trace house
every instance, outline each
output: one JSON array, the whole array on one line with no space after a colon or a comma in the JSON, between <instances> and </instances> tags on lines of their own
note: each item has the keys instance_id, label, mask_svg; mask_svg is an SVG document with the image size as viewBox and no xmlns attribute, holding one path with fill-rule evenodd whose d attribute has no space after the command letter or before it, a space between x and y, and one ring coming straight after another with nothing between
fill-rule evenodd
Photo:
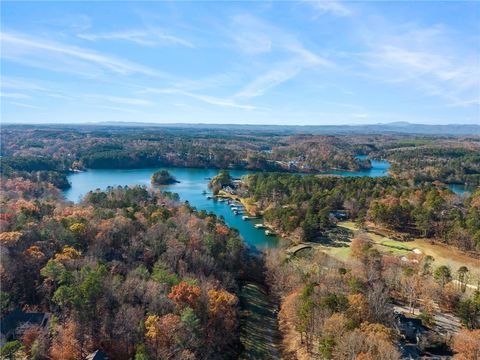
<instances>
[{"instance_id":1,"label":"house","mask_svg":"<svg viewBox=\"0 0 480 360\"><path fill-rule=\"evenodd\" d=\"M415 344L419 342L423 336L427 333L427 329L422 325L422 321L417 318L411 318L404 315L400 313L396 313L395 316L397 320L397 327L401 336L408 342Z\"/></svg>"},{"instance_id":2,"label":"house","mask_svg":"<svg viewBox=\"0 0 480 360\"><path fill-rule=\"evenodd\" d=\"M346 211L341 210L337 210L335 211L331 211L328 215L340 221L342 221L348 219L348 215Z\"/></svg>"},{"instance_id":3,"label":"house","mask_svg":"<svg viewBox=\"0 0 480 360\"><path fill-rule=\"evenodd\" d=\"M233 195L234 193L235 195L235 193L234 189L230 186L226 186L222 189L226 192Z\"/></svg>"},{"instance_id":4,"label":"house","mask_svg":"<svg viewBox=\"0 0 480 360\"><path fill-rule=\"evenodd\" d=\"M49 313L35 312L24 312L19 309L15 309L10 313L3 318L0 323L0 346L2 346L7 342L19 339L27 327L34 326L34 325L46 329L48 322L50 314Z\"/></svg>"},{"instance_id":5,"label":"house","mask_svg":"<svg viewBox=\"0 0 480 360\"><path fill-rule=\"evenodd\" d=\"M96 351L88 355L85 359L86 360L109 360L109 359L105 353L100 350L96 350Z\"/></svg>"}]
</instances>

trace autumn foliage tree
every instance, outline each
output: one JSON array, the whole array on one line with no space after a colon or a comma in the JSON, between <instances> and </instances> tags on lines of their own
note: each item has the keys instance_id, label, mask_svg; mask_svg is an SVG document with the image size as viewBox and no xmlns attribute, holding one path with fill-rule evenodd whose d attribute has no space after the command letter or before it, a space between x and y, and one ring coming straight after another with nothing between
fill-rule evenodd
<instances>
[{"instance_id":1,"label":"autumn foliage tree","mask_svg":"<svg viewBox=\"0 0 480 360\"><path fill-rule=\"evenodd\" d=\"M140 187L121 187L88 193L80 204L67 204L53 192L43 191L36 185L9 181L1 184L3 189L2 198L6 213L0 217L0 221L5 230L0 236L2 255L0 271L2 310L6 314L15 307L37 309L51 313L51 332L46 336L37 334L33 329L26 333L22 347L30 358L75 359L84 357L87 352L100 348L112 359L127 360L135 356L153 358L211 358L220 352L236 358L239 348L239 334L237 330L238 304L235 292L239 288L237 281L246 257L245 247L237 232L227 227L223 220L214 215L196 211L188 205L179 203L175 196ZM145 314L152 314L153 318L144 319ZM207 289L215 289L210 297Z\"/></svg>"},{"instance_id":2,"label":"autumn foliage tree","mask_svg":"<svg viewBox=\"0 0 480 360\"><path fill-rule=\"evenodd\" d=\"M201 294L201 288L195 285L191 285L184 281L182 281L177 285L173 286L169 294L168 293L168 298L175 302L178 307L183 309L188 306L192 308L196 308L198 300Z\"/></svg>"},{"instance_id":3,"label":"autumn foliage tree","mask_svg":"<svg viewBox=\"0 0 480 360\"><path fill-rule=\"evenodd\" d=\"M78 328L77 324L71 321L64 326L57 329L57 335L54 337L50 351L50 355L53 360L62 360L77 359L81 357L82 353L82 349L77 339L77 334Z\"/></svg>"},{"instance_id":4,"label":"autumn foliage tree","mask_svg":"<svg viewBox=\"0 0 480 360\"><path fill-rule=\"evenodd\" d=\"M454 359L459 360L476 360L480 358L480 329L474 330L468 330L464 329L455 335L453 345L452 347L456 354L455 353Z\"/></svg>"},{"instance_id":5,"label":"autumn foliage tree","mask_svg":"<svg viewBox=\"0 0 480 360\"><path fill-rule=\"evenodd\" d=\"M169 313L161 317L154 315L148 315L145 321L145 327L146 331L145 335L154 351L156 359L170 358L179 350L177 346L178 344L178 332L181 322L180 316Z\"/></svg>"}]
</instances>

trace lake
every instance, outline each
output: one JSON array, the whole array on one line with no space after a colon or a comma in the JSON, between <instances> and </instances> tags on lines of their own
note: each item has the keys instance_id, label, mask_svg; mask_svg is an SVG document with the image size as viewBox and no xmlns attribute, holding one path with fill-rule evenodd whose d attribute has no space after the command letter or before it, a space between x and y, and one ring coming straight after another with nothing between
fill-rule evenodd
<instances>
[{"instance_id":1,"label":"lake","mask_svg":"<svg viewBox=\"0 0 480 360\"><path fill-rule=\"evenodd\" d=\"M468 195L472 193L476 190L476 187L475 186L471 186L459 184L449 184L448 187L451 191L459 195Z\"/></svg>"},{"instance_id":2,"label":"lake","mask_svg":"<svg viewBox=\"0 0 480 360\"><path fill-rule=\"evenodd\" d=\"M388 161L374 160L370 160L372 167L369 169L355 172L347 171L334 171L325 173L331 175L346 176L359 176L378 177L389 176L388 170L391 165ZM355 157L361 160L364 160L368 158L366 155L359 155Z\"/></svg>"},{"instance_id":3,"label":"lake","mask_svg":"<svg viewBox=\"0 0 480 360\"><path fill-rule=\"evenodd\" d=\"M207 198L202 192L208 190L208 179L218 174L219 169L173 168L168 168L169 172L180 182L175 184L161 187L164 190L178 193L182 201L187 201L199 210L203 210L214 213L218 216L223 216L227 225L237 229L248 246L261 250L278 246L278 239L274 236L266 236L264 230L255 228L253 224L262 223L262 219L242 221L241 215L234 215L228 204ZM160 168L143 169L92 170L71 174L68 178L72 187L64 192L66 199L78 203L84 195L90 191L98 189L105 190L108 186L143 185L150 186L150 176ZM344 176L388 176L388 163L384 161L372 161L372 169L361 172L333 172L329 174ZM243 170L230 170L232 177L239 177L252 172Z\"/></svg>"},{"instance_id":4,"label":"lake","mask_svg":"<svg viewBox=\"0 0 480 360\"><path fill-rule=\"evenodd\" d=\"M162 187L163 190L178 193L182 201L187 201L199 210L203 210L214 213L218 216L223 216L228 226L238 229L246 244L253 248L262 249L278 246L278 238L265 235L265 230L255 228L253 224L260 223L262 219L254 220L242 220L242 215L234 215L227 203L209 199L201 192L208 191L208 179L218 174L218 169L171 168L167 168L169 172L180 182ZM74 202L80 201L81 197L92 190L99 189L105 190L108 186L143 185L150 186L150 177L159 168L148 168L150 169L116 170L91 170L70 175L71 188L65 191L66 198ZM240 177L250 172L239 170L233 170L229 173L234 177Z\"/></svg>"}]
</instances>

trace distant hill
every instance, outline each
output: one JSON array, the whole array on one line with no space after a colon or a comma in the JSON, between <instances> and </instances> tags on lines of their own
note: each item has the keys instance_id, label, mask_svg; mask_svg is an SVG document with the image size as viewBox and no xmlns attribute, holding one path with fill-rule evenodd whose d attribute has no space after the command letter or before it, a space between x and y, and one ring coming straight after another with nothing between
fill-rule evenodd
<instances>
[{"instance_id":1,"label":"distant hill","mask_svg":"<svg viewBox=\"0 0 480 360\"><path fill-rule=\"evenodd\" d=\"M4 124L3 127L21 127L72 128L79 129L84 128L109 129L117 127L138 129L140 127L144 129L155 128L187 129L191 128L201 130L205 129L253 131L283 133L287 134L292 133L334 134L406 134L451 136L456 135L480 135L480 124L454 124L440 125L418 124L406 122L380 123L375 124L353 125L256 125L234 124L206 124L200 123L196 124L180 123L159 124L155 123L127 122L102 122L98 123L68 124Z\"/></svg>"}]
</instances>

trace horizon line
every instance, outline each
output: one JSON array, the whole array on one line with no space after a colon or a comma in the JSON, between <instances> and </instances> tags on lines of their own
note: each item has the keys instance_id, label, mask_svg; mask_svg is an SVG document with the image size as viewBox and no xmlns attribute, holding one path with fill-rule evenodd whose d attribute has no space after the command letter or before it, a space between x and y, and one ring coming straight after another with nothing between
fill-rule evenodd
<instances>
[{"instance_id":1,"label":"horizon line","mask_svg":"<svg viewBox=\"0 0 480 360\"><path fill-rule=\"evenodd\" d=\"M100 125L151 125L161 126L184 125L197 125L207 126L211 125L216 126L252 126L275 127L320 127L324 126L333 127L355 127L370 126L374 125L376 126L395 125L393 124L402 125L439 126L473 126L480 127L480 124L468 123L458 123L438 124L420 123L404 121L380 122L374 123L352 124L271 124L249 123L219 123L197 122L167 122L163 123L159 122L131 121L119 121L75 122L37 122L15 122L1 121L0 129L2 125L93 125L91 126Z\"/></svg>"}]
</instances>

